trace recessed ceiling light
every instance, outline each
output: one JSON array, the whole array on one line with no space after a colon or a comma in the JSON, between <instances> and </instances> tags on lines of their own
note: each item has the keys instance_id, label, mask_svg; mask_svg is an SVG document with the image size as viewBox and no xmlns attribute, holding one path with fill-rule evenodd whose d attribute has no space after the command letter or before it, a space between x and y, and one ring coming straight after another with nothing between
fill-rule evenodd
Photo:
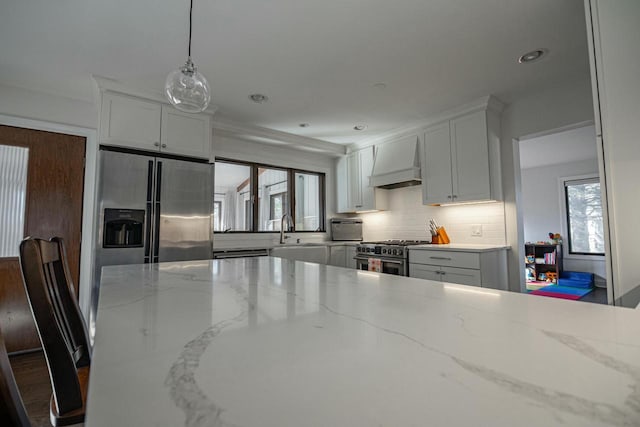
<instances>
[{"instance_id":1,"label":"recessed ceiling light","mask_svg":"<svg viewBox=\"0 0 640 427\"><path fill-rule=\"evenodd\" d=\"M537 49L526 53L519 57L518 62L521 63L528 63L533 62L540 59L541 57L547 53L547 49Z\"/></svg>"},{"instance_id":2,"label":"recessed ceiling light","mask_svg":"<svg viewBox=\"0 0 640 427\"><path fill-rule=\"evenodd\" d=\"M373 87L380 90L384 89L388 86L384 83L376 83L378 84L374 84Z\"/></svg>"},{"instance_id":3,"label":"recessed ceiling light","mask_svg":"<svg viewBox=\"0 0 640 427\"><path fill-rule=\"evenodd\" d=\"M249 99L256 103L260 104L264 103L268 101L268 97L266 95L260 94L251 94L250 96L249 94Z\"/></svg>"},{"instance_id":4,"label":"recessed ceiling light","mask_svg":"<svg viewBox=\"0 0 640 427\"><path fill-rule=\"evenodd\" d=\"M368 127L365 125L357 125L353 127L354 130L359 131L365 130Z\"/></svg>"},{"instance_id":5,"label":"recessed ceiling light","mask_svg":"<svg viewBox=\"0 0 640 427\"><path fill-rule=\"evenodd\" d=\"M301 123L300 122L299 127L305 128L310 126L310 124L308 123Z\"/></svg>"}]
</instances>

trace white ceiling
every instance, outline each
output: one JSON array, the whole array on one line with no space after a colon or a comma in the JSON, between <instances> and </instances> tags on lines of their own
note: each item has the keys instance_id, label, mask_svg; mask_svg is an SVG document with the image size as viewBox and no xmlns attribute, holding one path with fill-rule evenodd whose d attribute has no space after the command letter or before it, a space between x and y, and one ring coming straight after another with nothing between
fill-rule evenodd
<instances>
[{"instance_id":1,"label":"white ceiling","mask_svg":"<svg viewBox=\"0 0 640 427\"><path fill-rule=\"evenodd\" d=\"M583 0L268 0L194 0L193 60L210 82L219 115L232 120L339 143L356 142L492 93L507 103L525 93L589 75ZM145 90L161 92L168 72L185 62L188 24L188 1L152 0L3 0L0 15L0 83L32 88L80 99L92 99L91 72ZM549 56L535 64L517 65L516 57L535 48L549 48ZM266 93L270 102L260 105L247 100L250 93ZM357 132L351 128L357 124L368 125L367 131ZM312 124L306 129L297 126L303 122ZM373 86L384 82L386 89Z\"/></svg>"},{"instance_id":2,"label":"white ceiling","mask_svg":"<svg viewBox=\"0 0 640 427\"><path fill-rule=\"evenodd\" d=\"M588 160L597 159L596 136L594 125L579 128L530 139L520 141L520 161L521 169L523 169Z\"/></svg>"}]
</instances>

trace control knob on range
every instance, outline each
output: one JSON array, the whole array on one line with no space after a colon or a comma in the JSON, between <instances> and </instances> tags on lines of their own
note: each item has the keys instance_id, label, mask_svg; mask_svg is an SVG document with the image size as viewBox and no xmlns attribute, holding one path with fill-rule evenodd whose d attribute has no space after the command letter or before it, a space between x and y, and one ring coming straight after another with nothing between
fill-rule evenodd
<instances>
[{"instance_id":1,"label":"control knob on range","mask_svg":"<svg viewBox=\"0 0 640 427\"><path fill-rule=\"evenodd\" d=\"M382 254L386 254L387 253L387 249L382 248L384 249L382 249Z\"/></svg>"},{"instance_id":2,"label":"control knob on range","mask_svg":"<svg viewBox=\"0 0 640 427\"><path fill-rule=\"evenodd\" d=\"M391 253L394 255L396 255L397 250L395 249L393 249Z\"/></svg>"},{"instance_id":3,"label":"control knob on range","mask_svg":"<svg viewBox=\"0 0 640 427\"><path fill-rule=\"evenodd\" d=\"M402 249L398 249L398 255L402 255L403 254L403 250Z\"/></svg>"}]
</instances>

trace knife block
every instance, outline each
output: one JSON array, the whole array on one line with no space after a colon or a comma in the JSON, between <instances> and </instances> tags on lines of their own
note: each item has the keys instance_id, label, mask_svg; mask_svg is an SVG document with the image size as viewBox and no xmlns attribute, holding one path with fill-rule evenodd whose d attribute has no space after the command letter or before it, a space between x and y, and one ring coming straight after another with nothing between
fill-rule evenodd
<instances>
[{"instance_id":1,"label":"knife block","mask_svg":"<svg viewBox=\"0 0 640 427\"><path fill-rule=\"evenodd\" d=\"M434 236L432 236L432 244L449 244L450 240L448 236L444 227L439 227L437 230L437 234Z\"/></svg>"}]
</instances>

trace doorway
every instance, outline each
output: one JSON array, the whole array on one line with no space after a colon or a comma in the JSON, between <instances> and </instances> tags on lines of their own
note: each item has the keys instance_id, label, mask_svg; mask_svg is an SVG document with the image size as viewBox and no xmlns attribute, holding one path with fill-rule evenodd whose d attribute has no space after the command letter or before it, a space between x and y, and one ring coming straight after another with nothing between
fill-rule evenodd
<instances>
[{"instance_id":1,"label":"doorway","mask_svg":"<svg viewBox=\"0 0 640 427\"><path fill-rule=\"evenodd\" d=\"M0 212L3 216L11 214L15 217L14 227L23 227L23 232L5 233L4 229L2 235L17 241L1 245L9 249L2 254L0 260L0 323L9 352L24 351L41 347L24 290L18 260L18 240L25 236L44 238L59 236L65 240L71 276L77 293L79 280L84 179L85 149L86 139L83 137L0 125L0 146L6 147L6 152L23 152L22 159L27 158L23 183L16 177L14 186L0 190L11 196L1 205L9 212ZM19 166L13 158L3 156L1 164L13 172ZM20 173L6 173L18 177ZM3 179L3 184L8 184L9 179ZM12 227L3 223L3 227Z\"/></svg>"},{"instance_id":2,"label":"doorway","mask_svg":"<svg viewBox=\"0 0 640 427\"><path fill-rule=\"evenodd\" d=\"M584 125L519 140L521 194L518 209L519 217L522 218L524 247L520 248L524 257L525 287L522 291L537 295L605 304L608 303L606 261L605 205L601 190L596 133L593 125Z\"/></svg>"}]
</instances>

